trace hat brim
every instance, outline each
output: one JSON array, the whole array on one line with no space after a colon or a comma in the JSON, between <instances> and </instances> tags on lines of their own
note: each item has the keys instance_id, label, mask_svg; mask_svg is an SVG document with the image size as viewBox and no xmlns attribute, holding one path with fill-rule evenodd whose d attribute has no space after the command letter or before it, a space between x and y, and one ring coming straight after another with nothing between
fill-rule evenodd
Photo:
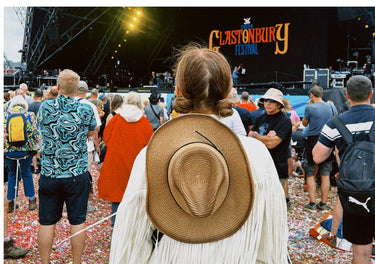
<instances>
[{"instance_id":1,"label":"hat brim","mask_svg":"<svg viewBox=\"0 0 375 264\"><path fill-rule=\"evenodd\" d=\"M247 155L239 139L232 130L214 118L206 115L196 114L187 114L175 118L161 126L153 135L147 148L146 159L147 192L146 205L146 210L150 220L157 229L166 235L181 242L190 243L202 243L220 240L234 234L246 221L252 208L254 196L254 187ZM173 197L168 184L167 173L169 160L175 151L180 147L191 142L208 142L200 135L196 131L208 138L222 153L227 161L229 168L229 187L227 195L223 203L212 215L201 218L192 216L181 209Z\"/></svg>"},{"instance_id":2,"label":"hat brim","mask_svg":"<svg viewBox=\"0 0 375 264\"><path fill-rule=\"evenodd\" d=\"M281 101L283 100L279 100L274 98L264 97L262 97L258 100L264 104L264 100L267 99L271 99L275 101L276 101L281 104L281 108L283 108L285 106L283 102Z\"/></svg>"}]
</instances>

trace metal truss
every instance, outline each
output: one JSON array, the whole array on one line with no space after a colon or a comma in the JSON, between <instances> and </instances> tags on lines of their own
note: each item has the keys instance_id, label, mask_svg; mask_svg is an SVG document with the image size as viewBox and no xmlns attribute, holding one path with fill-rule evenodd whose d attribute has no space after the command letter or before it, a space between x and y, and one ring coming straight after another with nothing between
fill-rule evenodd
<instances>
[{"instance_id":1,"label":"metal truss","mask_svg":"<svg viewBox=\"0 0 375 264\"><path fill-rule=\"evenodd\" d=\"M33 15L34 8L32 7L27 7L26 9L25 22L24 29L23 48L21 51L22 51L21 60L22 63L26 63L27 66L30 57L29 55L30 53L30 48L31 31L32 27Z\"/></svg>"},{"instance_id":2,"label":"metal truss","mask_svg":"<svg viewBox=\"0 0 375 264\"><path fill-rule=\"evenodd\" d=\"M107 56L111 49L108 48L109 44L114 42L115 38L120 35L121 27L121 19L117 18L119 17L115 15L111 23L107 29L95 51L85 69L84 72L85 75L96 76L104 60Z\"/></svg>"},{"instance_id":3,"label":"metal truss","mask_svg":"<svg viewBox=\"0 0 375 264\"><path fill-rule=\"evenodd\" d=\"M25 7L13 7L14 10L22 26L25 27L25 21L27 8Z\"/></svg>"},{"instance_id":4,"label":"metal truss","mask_svg":"<svg viewBox=\"0 0 375 264\"><path fill-rule=\"evenodd\" d=\"M82 16L75 16L77 20L76 22L58 36L58 40L57 47L51 48L48 38L48 33L51 28L55 26L62 14L67 15L74 16L66 13L66 8L60 8L56 7L50 8L38 8L46 12L46 15L42 24L38 29L37 32L33 38L33 42L30 44L31 29L34 9L36 9L31 7L27 9L25 31L24 46L22 62L26 62L28 72L29 71L33 71L39 68L83 32L102 17L111 8L90 8L86 14Z\"/></svg>"},{"instance_id":5,"label":"metal truss","mask_svg":"<svg viewBox=\"0 0 375 264\"><path fill-rule=\"evenodd\" d=\"M169 39L170 36L174 30L174 29L176 25L175 21L171 21L163 32L163 36L159 38L159 39L158 43L154 46L154 48L150 54L149 58L148 59L148 65L152 65L158 56L160 52L163 48Z\"/></svg>"}]
</instances>

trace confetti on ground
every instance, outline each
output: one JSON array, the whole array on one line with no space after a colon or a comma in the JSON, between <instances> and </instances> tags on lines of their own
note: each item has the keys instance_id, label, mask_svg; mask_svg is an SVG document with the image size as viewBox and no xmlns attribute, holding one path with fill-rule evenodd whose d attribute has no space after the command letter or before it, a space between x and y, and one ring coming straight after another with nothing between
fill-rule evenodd
<instances>
[{"instance_id":1,"label":"confetti on ground","mask_svg":"<svg viewBox=\"0 0 375 264\"><path fill-rule=\"evenodd\" d=\"M29 264L37 264L41 263L37 244L37 233L39 225L38 220L38 210L28 211L28 201L24 194L22 182L20 185L18 201L21 207L16 212L16 221L13 225L12 220L13 214L8 214L9 220L9 230L10 236L14 238L17 246L30 248L30 252L24 258L16 260L10 259L6 259L3 263L10 264L22 263ZM110 219L107 220L87 231L86 246L82 260L89 264L103 264L108 263L109 258L112 229L110 226ZM70 236L70 225L68 221L66 212L64 212L61 220L56 224L54 244L54 248L51 255L51 264L63 264L68 263L73 260L71 253L71 246L69 240L65 242L56 249L56 245L63 240ZM97 210L87 215L86 225L89 226L111 214L111 203L107 201L102 200L97 197L97 182L99 175L98 168L94 165L91 169L91 173L93 180L93 192L90 196L89 201L89 205L94 205ZM35 190L38 190L38 183L39 175L34 175Z\"/></svg>"},{"instance_id":2,"label":"confetti on ground","mask_svg":"<svg viewBox=\"0 0 375 264\"><path fill-rule=\"evenodd\" d=\"M303 210L303 204L308 201L307 192L303 191L304 179L302 178L292 177L289 182L290 197L293 203L288 212L289 239L288 244L289 256L293 264L320 263L338 263L343 264L350 263L351 257L351 252L347 252L331 248L327 245L318 241L310 236L308 232L323 216L325 212L318 212L314 213ZM12 223L12 214L8 214L10 222L9 229L10 235L15 239L18 246L30 248L30 252L22 259L17 260L7 259L3 263L10 264L20 263L31 264L41 263L37 245L38 217L37 210L33 211L28 211L28 203L23 191L23 186L21 183L19 193L19 197L20 207L17 211L17 216L15 224ZM86 247L83 257L83 262L95 264L108 263L109 258L112 229L110 226L110 219L107 220L87 231ZM94 185L92 193L88 204L96 206L96 211L87 215L87 226L96 222L111 214L111 207L109 202L97 198L97 182L99 175L97 167L93 166L91 170ZM66 241L61 245L53 250L51 256L51 264L63 264L72 261L70 241ZM56 226L54 245L55 245L69 236L69 224L65 212L62 218ZM329 196L329 204L332 208L337 198L337 189L332 186ZM38 185L38 176L34 175L35 188L37 191Z\"/></svg>"}]
</instances>

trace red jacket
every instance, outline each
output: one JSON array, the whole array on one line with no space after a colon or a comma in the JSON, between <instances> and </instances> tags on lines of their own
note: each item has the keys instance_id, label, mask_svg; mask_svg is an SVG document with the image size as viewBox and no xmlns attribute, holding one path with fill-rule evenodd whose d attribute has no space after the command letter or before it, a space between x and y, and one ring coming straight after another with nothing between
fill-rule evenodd
<instances>
[{"instance_id":1,"label":"red jacket","mask_svg":"<svg viewBox=\"0 0 375 264\"><path fill-rule=\"evenodd\" d=\"M134 161L139 152L147 145L153 133L152 127L149 121L143 116L137 122L127 122L120 114L116 114L110 121L104 130L103 139L107 147L107 151L98 181L98 196L99 198L113 202L121 202L124 193L127 185Z\"/></svg>"}]
</instances>

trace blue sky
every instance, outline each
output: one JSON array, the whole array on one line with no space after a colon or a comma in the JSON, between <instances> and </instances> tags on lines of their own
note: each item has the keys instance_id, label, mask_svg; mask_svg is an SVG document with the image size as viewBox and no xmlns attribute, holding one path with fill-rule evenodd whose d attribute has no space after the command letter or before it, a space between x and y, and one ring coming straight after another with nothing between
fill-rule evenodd
<instances>
[{"instance_id":1,"label":"blue sky","mask_svg":"<svg viewBox=\"0 0 375 264\"><path fill-rule=\"evenodd\" d=\"M3 51L6 55L8 59L17 62L21 60L21 55L18 51L22 48L23 37L24 31L23 27L16 14L13 7L4 7L3 10L4 14L3 27L4 31L3 40L4 42Z\"/></svg>"}]
</instances>

